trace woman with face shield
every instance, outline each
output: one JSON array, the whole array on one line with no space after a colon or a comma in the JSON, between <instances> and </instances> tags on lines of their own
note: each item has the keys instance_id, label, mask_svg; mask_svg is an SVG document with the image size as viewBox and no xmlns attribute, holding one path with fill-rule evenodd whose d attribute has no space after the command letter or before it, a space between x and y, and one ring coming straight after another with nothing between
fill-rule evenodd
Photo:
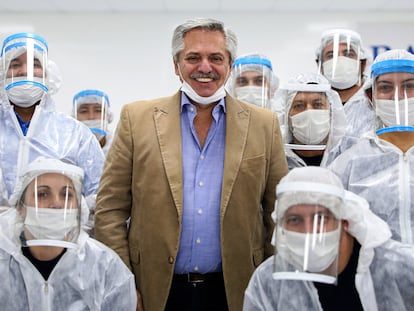
<instances>
[{"instance_id":1,"label":"woman with face shield","mask_svg":"<svg viewBox=\"0 0 414 311\"><path fill-rule=\"evenodd\" d=\"M112 121L113 114L110 110L109 96L100 90L90 89L79 91L73 98L73 105L72 116L87 126L95 136L99 142L105 155L109 149L112 139L112 135L107 127Z\"/></svg>"},{"instance_id":2,"label":"woman with face shield","mask_svg":"<svg viewBox=\"0 0 414 311\"><path fill-rule=\"evenodd\" d=\"M327 80L321 75L310 73L306 73L289 80L287 84L281 87L278 92L278 101L283 108L284 122L285 126L284 133L285 151L289 168L311 165L326 165L328 158L326 155L335 147L340 144L345 134L346 124L345 115L338 94L332 90ZM334 157L330 156L330 160Z\"/></svg>"},{"instance_id":3,"label":"woman with face shield","mask_svg":"<svg viewBox=\"0 0 414 311\"><path fill-rule=\"evenodd\" d=\"M358 33L350 29L341 29L336 28L327 30L322 33L320 44L316 51L316 62L318 66L318 72L326 77L334 90L338 92L345 111L347 122L347 131L357 139L366 132L372 130L375 115L368 97L365 91L364 85L367 79L371 59L367 50L363 48L361 37Z\"/></svg>"},{"instance_id":4,"label":"woman with face shield","mask_svg":"<svg viewBox=\"0 0 414 311\"><path fill-rule=\"evenodd\" d=\"M45 39L37 34L27 33L18 33L8 36L3 42L1 52L0 87L4 100L0 106L0 158L0 162L8 194L11 195L17 182L17 178L28 164L39 157L50 157L64 159L81 167L85 173L82 193L88 200L92 212L95 205L95 198L104 161L104 155L96 139L89 129L76 120L65 113L56 111L52 95L59 89L61 82L60 72L55 63L48 58L48 45Z\"/></svg>"},{"instance_id":5,"label":"woman with face shield","mask_svg":"<svg viewBox=\"0 0 414 311\"><path fill-rule=\"evenodd\" d=\"M39 158L29 164L17 184L15 192L11 198L12 208L1 214L0 221L0 272L6 281L1 284L0 300L3 304L2 310L67 310L71 309L124 310L135 310L136 306L135 286L133 276L118 256L110 249L89 237L80 227L82 210L81 193L83 178L83 170L77 166L54 159Z\"/></svg>"},{"instance_id":6,"label":"woman with face shield","mask_svg":"<svg viewBox=\"0 0 414 311\"><path fill-rule=\"evenodd\" d=\"M227 87L230 93L238 99L243 100L251 104L268 109L272 109L274 95L278 87L279 83L278 77L274 74L272 64L270 60L262 54L254 53L250 53L239 57L233 62L231 75L227 83Z\"/></svg>"},{"instance_id":7,"label":"woman with face shield","mask_svg":"<svg viewBox=\"0 0 414 311\"><path fill-rule=\"evenodd\" d=\"M245 292L243 311L307 310L311 311L332 310L411 310L414 299L412 292L414 284L414 274L410 272L414 267L414 246L406 245L390 239L391 235L388 225L371 211L366 200L344 189L340 180L335 174L326 168L309 166L293 169L283 178L277 187L277 200L274 213L275 225L273 240L275 247L275 255L268 259L256 269Z\"/></svg>"},{"instance_id":8,"label":"woman with face shield","mask_svg":"<svg viewBox=\"0 0 414 311\"><path fill-rule=\"evenodd\" d=\"M353 146L335 159L330 166L341 178L347 189L361 195L368 200L373 211L390 225L394 239L410 244L414 244L414 118L414 55L404 50L396 49L379 54L372 65L372 95L377 119L374 131L362 138Z\"/></svg>"}]
</instances>

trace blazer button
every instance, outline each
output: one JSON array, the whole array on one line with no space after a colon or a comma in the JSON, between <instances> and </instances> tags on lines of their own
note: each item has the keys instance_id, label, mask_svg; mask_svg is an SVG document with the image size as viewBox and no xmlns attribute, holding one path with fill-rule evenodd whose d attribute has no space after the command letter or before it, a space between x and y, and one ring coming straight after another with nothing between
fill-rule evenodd
<instances>
[{"instance_id":1,"label":"blazer button","mask_svg":"<svg viewBox=\"0 0 414 311\"><path fill-rule=\"evenodd\" d=\"M171 264L175 263L174 262L174 257L170 256L168 258L168 262Z\"/></svg>"}]
</instances>

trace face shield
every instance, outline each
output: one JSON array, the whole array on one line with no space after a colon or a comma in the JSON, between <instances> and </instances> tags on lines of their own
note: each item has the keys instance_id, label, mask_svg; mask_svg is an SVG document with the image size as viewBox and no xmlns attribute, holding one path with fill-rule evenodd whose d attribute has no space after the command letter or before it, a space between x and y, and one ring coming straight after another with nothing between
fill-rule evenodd
<instances>
[{"instance_id":1,"label":"face shield","mask_svg":"<svg viewBox=\"0 0 414 311\"><path fill-rule=\"evenodd\" d=\"M232 69L232 74L231 87L236 98L261 107L269 109L271 108L270 102L271 92L272 67L271 63L268 59L257 56L258 57L245 57L236 59L233 64Z\"/></svg>"},{"instance_id":2,"label":"face shield","mask_svg":"<svg viewBox=\"0 0 414 311\"><path fill-rule=\"evenodd\" d=\"M10 101L14 104L21 107L29 107L39 101L48 90L46 79L46 70L48 47L46 41L41 37L37 35L28 33L20 33L8 37L4 40L2 50L2 65L5 72L5 90Z\"/></svg>"},{"instance_id":3,"label":"face shield","mask_svg":"<svg viewBox=\"0 0 414 311\"><path fill-rule=\"evenodd\" d=\"M374 63L371 68L373 81L372 86L373 101L376 113L379 119L376 125L376 132L378 135L390 132L409 131L414 132L414 59L389 59Z\"/></svg>"},{"instance_id":4,"label":"face shield","mask_svg":"<svg viewBox=\"0 0 414 311\"><path fill-rule=\"evenodd\" d=\"M73 105L74 117L89 127L98 140L100 141L107 135L108 127L108 123L110 122L109 115L110 117L109 109L110 105L108 95L98 90L85 90L76 94L73 99Z\"/></svg>"},{"instance_id":5,"label":"face shield","mask_svg":"<svg viewBox=\"0 0 414 311\"><path fill-rule=\"evenodd\" d=\"M332 284L336 282L338 271L338 257L341 232L341 217L340 212L343 207L343 190L335 186L305 182L292 182L279 185L277 189L276 215L275 238L276 253L275 257L273 279L279 279L306 280Z\"/></svg>"},{"instance_id":6,"label":"face shield","mask_svg":"<svg viewBox=\"0 0 414 311\"><path fill-rule=\"evenodd\" d=\"M327 142L331 127L331 105L328 97L326 93L330 91L330 84L287 84L285 87L287 94L287 101L286 105L288 130L291 137L285 144L287 148L299 150L324 150Z\"/></svg>"},{"instance_id":7,"label":"face shield","mask_svg":"<svg viewBox=\"0 0 414 311\"><path fill-rule=\"evenodd\" d=\"M15 198L18 211L21 221L20 232L18 232L22 246L26 247L31 246L55 246L69 248L75 247L80 230L81 200L81 195L83 172L79 167L53 159L43 159L29 164L29 169L21 178L16 188Z\"/></svg>"},{"instance_id":8,"label":"face shield","mask_svg":"<svg viewBox=\"0 0 414 311\"><path fill-rule=\"evenodd\" d=\"M326 32L322 34L321 44L317 52L319 71L322 74L328 79L333 88L342 90L347 89L355 85L361 84L361 60L363 56L363 51L361 45L361 38L356 32L344 29L334 29Z\"/></svg>"}]
</instances>

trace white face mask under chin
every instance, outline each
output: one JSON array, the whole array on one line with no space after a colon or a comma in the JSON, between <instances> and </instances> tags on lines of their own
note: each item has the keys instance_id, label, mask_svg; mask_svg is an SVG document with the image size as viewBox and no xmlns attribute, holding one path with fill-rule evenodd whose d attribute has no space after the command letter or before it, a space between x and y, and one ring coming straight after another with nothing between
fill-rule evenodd
<instances>
[{"instance_id":1,"label":"white face mask under chin","mask_svg":"<svg viewBox=\"0 0 414 311\"><path fill-rule=\"evenodd\" d=\"M330 111L325 109L309 109L311 110L306 110L295 115L290 117L292 126L292 135L300 142L307 145L312 145L321 143L328 135L330 130Z\"/></svg>"},{"instance_id":2,"label":"white face mask under chin","mask_svg":"<svg viewBox=\"0 0 414 311\"><path fill-rule=\"evenodd\" d=\"M262 96L267 93L267 89L263 89L262 87L256 86L245 86L243 87L239 87L235 88L235 94L237 99L242 100L260 107L265 107L267 99L266 96Z\"/></svg>"},{"instance_id":3,"label":"white face mask under chin","mask_svg":"<svg viewBox=\"0 0 414 311\"><path fill-rule=\"evenodd\" d=\"M333 59L326 61L322 64L323 68L323 74L328 80L333 87L340 90L347 89L357 84L359 80L360 76L360 69L358 61L344 56L339 56L336 62L335 72L333 68L334 64Z\"/></svg>"},{"instance_id":4,"label":"white face mask under chin","mask_svg":"<svg viewBox=\"0 0 414 311\"><path fill-rule=\"evenodd\" d=\"M182 91L191 99L195 102L201 105L208 105L214 103L218 101L226 96L226 94L224 86L221 86L213 95L206 97L201 96L196 93L188 83L184 81L182 85L181 90Z\"/></svg>"},{"instance_id":5,"label":"white face mask under chin","mask_svg":"<svg viewBox=\"0 0 414 311\"><path fill-rule=\"evenodd\" d=\"M41 208L37 208L29 206L26 206L26 216L24 222L25 226L36 239L57 240L63 241L68 233L69 233L74 229L78 227L78 209L63 209Z\"/></svg>"},{"instance_id":6,"label":"white face mask under chin","mask_svg":"<svg viewBox=\"0 0 414 311\"><path fill-rule=\"evenodd\" d=\"M285 235L285 242L289 253L284 256L288 255L290 260L296 265L306 271L313 272L321 272L327 269L334 261L338 255L339 240L340 232L340 226L337 229L329 232L325 232L322 234L324 242L322 243L317 243L317 247L309 247L307 254L305 254L305 245L307 242L310 246L315 238L317 242L320 234L301 233L292 231L284 230L283 234Z\"/></svg>"},{"instance_id":7,"label":"white face mask under chin","mask_svg":"<svg viewBox=\"0 0 414 311\"><path fill-rule=\"evenodd\" d=\"M102 121L98 119L93 119L95 120L86 120L80 121L84 124L89 127L98 140L99 141L104 138L107 134L105 130L102 127Z\"/></svg>"},{"instance_id":8,"label":"white face mask under chin","mask_svg":"<svg viewBox=\"0 0 414 311\"><path fill-rule=\"evenodd\" d=\"M399 124L397 121L397 113L395 103L395 101L393 100L375 99L376 113L387 127L392 126L397 126L401 125L406 126L414 126L414 97L407 99L407 112L405 109L405 100L403 99L398 101L399 115Z\"/></svg>"},{"instance_id":9,"label":"white face mask under chin","mask_svg":"<svg viewBox=\"0 0 414 311\"><path fill-rule=\"evenodd\" d=\"M17 85L7 90L7 95L9 100L15 105L23 108L27 108L32 106L40 100L45 93L44 90L37 86L32 84L20 84L22 85Z\"/></svg>"}]
</instances>

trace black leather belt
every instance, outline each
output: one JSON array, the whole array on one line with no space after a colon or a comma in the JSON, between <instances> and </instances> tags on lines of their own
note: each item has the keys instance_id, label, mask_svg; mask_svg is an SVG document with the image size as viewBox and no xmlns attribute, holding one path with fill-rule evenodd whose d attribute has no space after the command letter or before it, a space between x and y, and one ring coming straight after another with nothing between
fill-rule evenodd
<instances>
[{"instance_id":1,"label":"black leather belt","mask_svg":"<svg viewBox=\"0 0 414 311\"><path fill-rule=\"evenodd\" d=\"M208 273L204 274L196 273L178 274L174 274L173 279L173 281L177 281L193 283L198 283L217 280L222 280L223 278L223 273L221 272L217 272L213 273Z\"/></svg>"}]
</instances>

